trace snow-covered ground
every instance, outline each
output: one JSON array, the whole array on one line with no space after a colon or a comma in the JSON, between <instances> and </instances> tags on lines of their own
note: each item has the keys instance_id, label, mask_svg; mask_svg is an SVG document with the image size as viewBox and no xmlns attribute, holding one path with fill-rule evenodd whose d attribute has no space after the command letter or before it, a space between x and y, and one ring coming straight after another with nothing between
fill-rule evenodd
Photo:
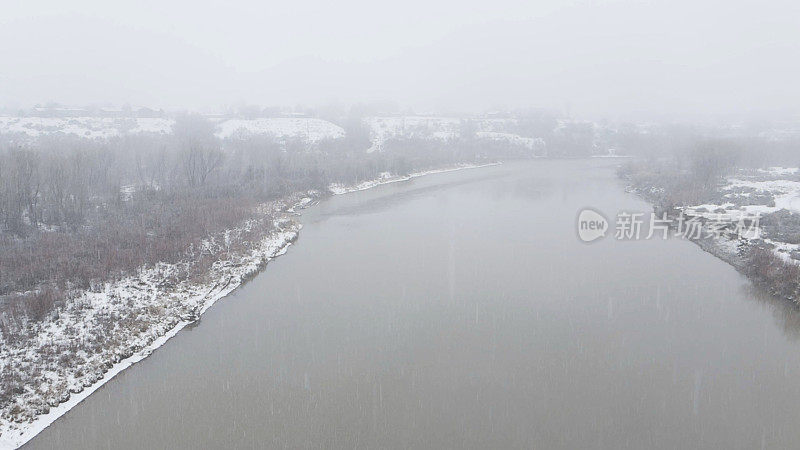
<instances>
[{"instance_id":1,"label":"snow-covered ground","mask_svg":"<svg viewBox=\"0 0 800 450\"><path fill-rule=\"evenodd\" d=\"M390 116L386 117L371 117L363 119L364 124L369 128L372 145L367 151L369 153L382 150L386 141L396 137L431 139L443 141L460 137L465 130L475 131L475 136L479 138L502 141L534 149L543 148L545 143L541 139L524 137L508 132L508 129L516 123L516 119L482 118L465 119L454 117L426 116Z\"/></svg>"},{"instance_id":2,"label":"snow-covered ground","mask_svg":"<svg viewBox=\"0 0 800 450\"><path fill-rule=\"evenodd\" d=\"M382 149L384 142L392 138L401 136L409 138L432 138L444 140L459 136L461 131L461 119L452 117L412 116L399 116L397 117L370 117L363 120L369 129L373 145L367 152L371 152Z\"/></svg>"},{"instance_id":3,"label":"snow-covered ground","mask_svg":"<svg viewBox=\"0 0 800 450\"><path fill-rule=\"evenodd\" d=\"M65 118L43 117L0 117L0 133L30 139L59 134L72 135L89 139L107 139L123 135L144 133L171 134L175 120L170 118L119 118L97 117L69 117ZM312 142L343 137L345 133L342 128L330 122L315 118L261 118L259 119L223 119L216 121L216 135L221 138L252 135L268 135L280 139L297 138Z\"/></svg>"},{"instance_id":4,"label":"snow-covered ground","mask_svg":"<svg viewBox=\"0 0 800 450\"><path fill-rule=\"evenodd\" d=\"M196 251L197 257L178 264L159 263L153 267L143 267L137 274L113 283L107 283L100 289L90 290L73 295L55 316L38 323L26 325L25 338L13 341L0 340L0 368L6 380L15 379L21 391L11 401L0 404L0 448L15 448L22 445L112 377L132 364L142 359L188 324L194 321L215 302L235 289L249 276L273 258L284 253L298 235L300 225L290 214L296 208L311 204L311 198L297 198L263 205L254 219L245 222L238 228L209 237ZM199 278L178 276L182 273L190 273L200 254L212 255L215 260L210 269ZM260 234L266 220L275 226L266 236ZM231 250L233 241L241 243L246 250ZM250 235L262 236L255 241L248 241Z\"/></svg>"},{"instance_id":5,"label":"snow-covered ground","mask_svg":"<svg viewBox=\"0 0 800 450\"><path fill-rule=\"evenodd\" d=\"M161 118L118 118L96 117L69 117L65 118L45 117L7 117L0 117L0 134L10 134L33 138L59 133L92 139L99 139L115 137L124 134L148 133L167 134L172 133L173 120Z\"/></svg>"},{"instance_id":6,"label":"snow-covered ground","mask_svg":"<svg viewBox=\"0 0 800 450\"><path fill-rule=\"evenodd\" d=\"M756 205L744 206L750 211L755 212L768 213L777 211L784 209L794 212L800 212L800 181L784 180L778 180L756 181L731 178L723 189L728 190L732 190L736 188L750 188L758 192L770 194L774 197L774 206L764 205ZM735 193L730 196L735 197Z\"/></svg>"},{"instance_id":7,"label":"snow-covered ground","mask_svg":"<svg viewBox=\"0 0 800 450\"><path fill-rule=\"evenodd\" d=\"M600 154L592 155L592 158L629 158L631 157L627 155L623 155L619 154L617 150L612 148L609 148L604 154Z\"/></svg>"},{"instance_id":8,"label":"snow-covered ground","mask_svg":"<svg viewBox=\"0 0 800 450\"><path fill-rule=\"evenodd\" d=\"M735 216L742 213L757 214L767 214L779 211L784 209L794 213L800 213L800 180L797 176L800 169L794 168L773 167L766 169L757 169L756 171L727 178L726 183L719 188L725 201L718 204L710 203L692 206L688 209L697 213L713 213L724 209L726 214ZM765 203L765 198L771 200Z\"/></svg>"},{"instance_id":9,"label":"snow-covered ground","mask_svg":"<svg viewBox=\"0 0 800 450\"><path fill-rule=\"evenodd\" d=\"M523 137L519 135L511 133L492 131L479 131L475 133L477 138L505 142L525 147L531 150L545 150L546 144L544 140L540 138Z\"/></svg>"},{"instance_id":10,"label":"snow-covered ground","mask_svg":"<svg viewBox=\"0 0 800 450\"><path fill-rule=\"evenodd\" d=\"M757 169L758 173L763 173L772 176L778 176L793 175L798 174L799 168L774 167L765 168Z\"/></svg>"},{"instance_id":11,"label":"snow-covered ground","mask_svg":"<svg viewBox=\"0 0 800 450\"><path fill-rule=\"evenodd\" d=\"M460 137L465 129L473 130L478 139L500 141L545 153L545 142L538 138L525 137L509 132L510 127L517 122L513 119L464 119L453 117L415 116L399 116L395 117L369 117L362 120L369 129L372 145L366 152L381 151L387 140L398 137L428 139L443 141ZM63 134L96 140L108 139L125 135L148 133L167 135L172 133L175 120L170 118L48 117L20 117L0 116L0 135L8 135L18 139L29 141L46 136ZM297 139L310 143L345 137L346 131L341 127L322 118L262 118L252 119L222 118L209 119L214 123L216 136L225 139L258 135L269 136L280 140Z\"/></svg>"},{"instance_id":12,"label":"snow-covered ground","mask_svg":"<svg viewBox=\"0 0 800 450\"><path fill-rule=\"evenodd\" d=\"M261 118L259 119L231 119L220 122L218 126L217 137L224 138L263 134L283 139L290 138L300 138L310 142L315 142L325 139L334 139L344 137L345 131L339 126L325 120L314 118Z\"/></svg>"},{"instance_id":13,"label":"snow-covered ground","mask_svg":"<svg viewBox=\"0 0 800 450\"><path fill-rule=\"evenodd\" d=\"M330 185L329 189L334 195L338 195L370 189L382 185L391 183L407 181L411 179L427 175L467 169L472 169L502 164L496 161L495 163L479 164L458 164L451 167L435 169L425 171L415 172L405 176L392 175L390 172L382 172L378 178L374 180L370 180L354 185L346 185L335 183Z\"/></svg>"},{"instance_id":14,"label":"snow-covered ground","mask_svg":"<svg viewBox=\"0 0 800 450\"><path fill-rule=\"evenodd\" d=\"M699 217L711 221L735 223L743 219L758 217L784 210L794 214L800 214L800 168L771 167L752 171L745 171L727 179L725 184L719 188L723 202L694 205L684 208L684 213L691 217ZM767 244L771 246L773 252L787 262L799 263L791 255L800 249L800 245L767 238L766 239L760 229L757 234Z\"/></svg>"}]
</instances>

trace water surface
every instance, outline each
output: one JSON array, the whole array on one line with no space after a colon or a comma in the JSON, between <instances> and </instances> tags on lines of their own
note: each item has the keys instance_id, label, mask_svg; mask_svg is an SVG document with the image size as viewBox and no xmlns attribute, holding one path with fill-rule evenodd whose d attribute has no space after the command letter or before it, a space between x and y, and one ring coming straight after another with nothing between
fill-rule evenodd
<instances>
[{"instance_id":1,"label":"water surface","mask_svg":"<svg viewBox=\"0 0 800 450\"><path fill-rule=\"evenodd\" d=\"M430 176L332 198L304 212L300 241L255 279L213 306L194 327L183 331L147 359L123 372L31 441L28 448L410 448L784 448L800 446L800 320L794 307L761 294L731 267L681 239L622 242L607 238L587 246L576 238L575 221L579 208L591 206L613 217L619 210L649 211L647 204L624 192L614 175L614 161L534 161Z\"/></svg>"}]
</instances>

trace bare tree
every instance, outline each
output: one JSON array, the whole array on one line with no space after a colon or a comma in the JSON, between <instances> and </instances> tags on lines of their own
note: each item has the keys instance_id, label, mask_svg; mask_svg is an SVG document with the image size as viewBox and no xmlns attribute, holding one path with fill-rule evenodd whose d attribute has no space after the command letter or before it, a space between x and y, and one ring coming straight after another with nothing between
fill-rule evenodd
<instances>
[{"instance_id":1,"label":"bare tree","mask_svg":"<svg viewBox=\"0 0 800 450\"><path fill-rule=\"evenodd\" d=\"M181 164L187 181L190 187L195 187L204 185L209 175L220 166L223 160L223 153L217 149L207 147L193 146L181 152Z\"/></svg>"}]
</instances>

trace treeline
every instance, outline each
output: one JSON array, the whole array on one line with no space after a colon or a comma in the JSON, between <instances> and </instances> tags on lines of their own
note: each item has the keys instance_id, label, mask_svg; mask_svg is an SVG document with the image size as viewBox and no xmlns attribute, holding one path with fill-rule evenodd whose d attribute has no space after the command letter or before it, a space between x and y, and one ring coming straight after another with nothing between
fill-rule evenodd
<instances>
[{"instance_id":1,"label":"treeline","mask_svg":"<svg viewBox=\"0 0 800 450\"><path fill-rule=\"evenodd\" d=\"M476 145L465 142L395 142L388 151L368 154L369 134L359 120L341 120L348 132L345 138L312 143L260 135L222 140L214 136L214 125L196 115L177 118L172 135L131 135L104 141L93 141L67 136L45 137L26 147L0 145L0 325L11 318L43 319L71 293L79 289L91 289L129 274L145 264L180 261L208 235L231 228L254 216L256 205L299 191L314 190L324 191L332 182L353 183L378 177L381 172L403 173L449 163L478 161L489 156Z\"/></svg>"},{"instance_id":2,"label":"treeline","mask_svg":"<svg viewBox=\"0 0 800 450\"><path fill-rule=\"evenodd\" d=\"M719 130L698 130L685 127L656 127L649 133L628 136L623 140L619 134L611 140L620 144L627 142L631 150L629 154L640 157L621 167L620 175L652 201L668 207L717 201L719 183L740 168L750 169L774 166L795 167L800 166L800 138L788 137L780 139L759 135L730 135Z\"/></svg>"},{"instance_id":3,"label":"treeline","mask_svg":"<svg viewBox=\"0 0 800 450\"><path fill-rule=\"evenodd\" d=\"M642 195L661 209L670 210L675 207L703 203L712 199L716 194L718 186L723 180L724 176L731 174L741 163L745 149L736 141L720 139L709 139L697 138L697 140L685 146L677 145L657 158L653 157L635 159L621 166L617 173Z\"/></svg>"},{"instance_id":4,"label":"treeline","mask_svg":"<svg viewBox=\"0 0 800 450\"><path fill-rule=\"evenodd\" d=\"M770 166L785 166L796 167L800 162L800 137L789 136L781 138L772 137L768 134L757 133L747 134L743 131L733 134L723 129L710 128L706 129L683 126L654 126L649 129L638 129L622 127L602 135L602 139L610 146L620 149L620 153L640 157L651 160L670 159L688 169L710 151L713 159L718 160L724 165L730 166L731 161L740 167L751 168Z\"/></svg>"}]
</instances>

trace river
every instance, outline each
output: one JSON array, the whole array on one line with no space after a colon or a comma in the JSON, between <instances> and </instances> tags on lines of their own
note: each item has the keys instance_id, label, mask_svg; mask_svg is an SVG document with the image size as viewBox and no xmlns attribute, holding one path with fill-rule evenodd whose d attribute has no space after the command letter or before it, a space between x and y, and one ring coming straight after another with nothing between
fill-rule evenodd
<instances>
[{"instance_id":1,"label":"river","mask_svg":"<svg viewBox=\"0 0 800 450\"><path fill-rule=\"evenodd\" d=\"M304 211L299 242L254 279L213 306L196 325L182 331L151 356L129 368L38 435L25 448L508 448L787 448L800 446L800 318L796 307L763 294L728 265L683 239L620 241L610 236L587 245L578 240L574 226L579 209L590 206L612 218L621 210L651 211L646 203L625 192L615 177L613 160L546 161L541 160L433 175L328 199Z\"/></svg>"}]
</instances>

